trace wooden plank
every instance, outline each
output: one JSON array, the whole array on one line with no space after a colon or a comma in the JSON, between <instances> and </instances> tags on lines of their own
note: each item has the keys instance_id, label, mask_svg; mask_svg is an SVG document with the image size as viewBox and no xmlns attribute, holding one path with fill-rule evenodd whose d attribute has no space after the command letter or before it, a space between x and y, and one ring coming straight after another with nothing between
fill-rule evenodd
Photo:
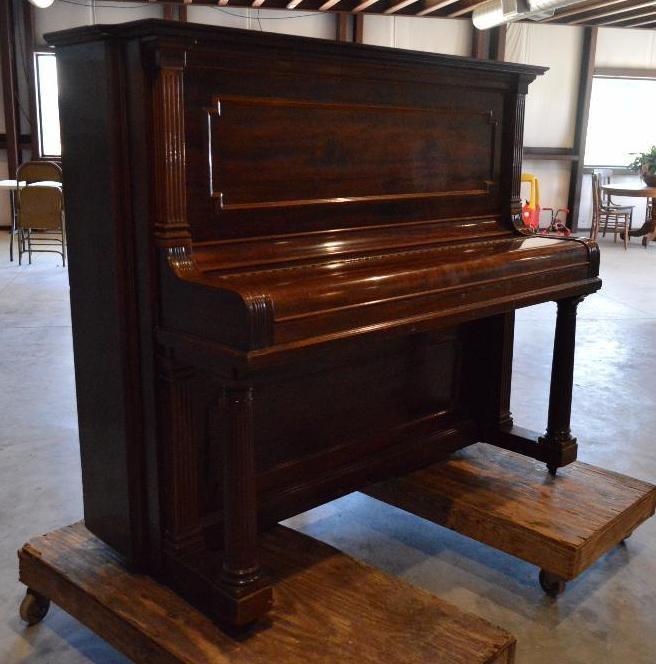
<instances>
[{"instance_id":1,"label":"wooden plank","mask_svg":"<svg viewBox=\"0 0 656 664\"><path fill-rule=\"evenodd\" d=\"M369 495L518 557L564 579L573 579L651 516L656 508L656 486L645 482L577 461L560 470L555 479L546 473L542 464L515 453L480 443L457 453L449 460L403 477L374 485L365 492Z\"/></svg>"},{"instance_id":2,"label":"wooden plank","mask_svg":"<svg viewBox=\"0 0 656 664\"><path fill-rule=\"evenodd\" d=\"M656 68L614 67L595 67L594 76L599 77L621 78L640 79L651 79L656 78Z\"/></svg>"},{"instance_id":3,"label":"wooden plank","mask_svg":"<svg viewBox=\"0 0 656 664\"><path fill-rule=\"evenodd\" d=\"M571 148L532 147L523 147L523 154L525 158L543 160L574 161L579 161L579 155Z\"/></svg>"},{"instance_id":4,"label":"wooden plank","mask_svg":"<svg viewBox=\"0 0 656 664\"><path fill-rule=\"evenodd\" d=\"M149 577L127 573L115 552L92 535L80 524L75 524L30 541L20 552L20 581L56 603L133 660L172 664L203 664L284 662L288 664L325 663L424 663L513 664L515 639L508 633L479 618L464 613L433 596L356 561L333 548L281 525L262 537L262 560L276 580L275 607L267 624L260 624L245 632L226 633L168 589Z\"/></svg>"}]
</instances>

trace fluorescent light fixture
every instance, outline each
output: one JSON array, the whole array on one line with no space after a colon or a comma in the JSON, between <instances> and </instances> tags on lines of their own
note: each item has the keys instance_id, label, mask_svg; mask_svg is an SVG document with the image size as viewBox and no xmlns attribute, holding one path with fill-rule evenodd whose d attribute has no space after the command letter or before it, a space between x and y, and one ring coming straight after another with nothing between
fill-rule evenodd
<instances>
[{"instance_id":1,"label":"fluorescent light fixture","mask_svg":"<svg viewBox=\"0 0 656 664\"><path fill-rule=\"evenodd\" d=\"M53 4L54 0L28 0L32 5L38 8L43 9L50 7Z\"/></svg>"}]
</instances>

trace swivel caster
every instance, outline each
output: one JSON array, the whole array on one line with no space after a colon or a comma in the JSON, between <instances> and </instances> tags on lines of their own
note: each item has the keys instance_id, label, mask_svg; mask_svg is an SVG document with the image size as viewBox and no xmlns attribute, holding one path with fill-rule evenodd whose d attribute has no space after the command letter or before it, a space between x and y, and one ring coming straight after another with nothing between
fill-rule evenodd
<instances>
[{"instance_id":1,"label":"swivel caster","mask_svg":"<svg viewBox=\"0 0 656 664\"><path fill-rule=\"evenodd\" d=\"M21 619L31 626L39 623L44 619L50 607L50 600L28 587L26 594L21 603L19 611Z\"/></svg>"},{"instance_id":2,"label":"swivel caster","mask_svg":"<svg viewBox=\"0 0 656 664\"><path fill-rule=\"evenodd\" d=\"M539 582L542 588L547 595L554 598L564 592L566 585L566 581L562 578L543 569L541 569L539 573Z\"/></svg>"}]
</instances>

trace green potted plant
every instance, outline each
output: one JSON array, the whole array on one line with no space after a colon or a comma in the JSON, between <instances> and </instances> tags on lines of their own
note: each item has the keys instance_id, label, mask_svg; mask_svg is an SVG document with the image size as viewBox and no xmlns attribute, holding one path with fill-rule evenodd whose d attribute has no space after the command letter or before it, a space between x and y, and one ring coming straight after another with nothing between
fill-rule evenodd
<instances>
[{"instance_id":1,"label":"green potted plant","mask_svg":"<svg viewBox=\"0 0 656 664\"><path fill-rule=\"evenodd\" d=\"M629 170L639 173L647 186L656 187L656 146L652 146L648 152L640 153L630 153L636 157L628 166Z\"/></svg>"}]
</instances>

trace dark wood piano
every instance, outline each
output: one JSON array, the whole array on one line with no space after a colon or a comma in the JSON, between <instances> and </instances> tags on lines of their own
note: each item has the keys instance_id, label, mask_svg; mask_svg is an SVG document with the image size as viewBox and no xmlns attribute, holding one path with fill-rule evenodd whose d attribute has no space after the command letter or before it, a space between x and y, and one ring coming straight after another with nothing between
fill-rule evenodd
<instances>
[{"instance_id":1,"label":"dark wood piano","mask_svg":"<svg viewBox=\"0 0 656 664\"><path fill-rule=\"evenodd\" d=\"M552 472L576 458L576 443L569 426L577 303L599 287L597 245L581 239L526 236L520 228L520 180L525 93L541 68L188 24L144 21L70 30L48 36L57 47L74 342L86 525L136 569L156 575L218 620L244 625L262 616L272 602L272 588L257 561L257 530L376 481L428 465L469 444L482 440L543 460ZM509 410L515 309L550 300L558 303L549 421L543 436L514 427Z\"/></svg>"}]
</instances>

